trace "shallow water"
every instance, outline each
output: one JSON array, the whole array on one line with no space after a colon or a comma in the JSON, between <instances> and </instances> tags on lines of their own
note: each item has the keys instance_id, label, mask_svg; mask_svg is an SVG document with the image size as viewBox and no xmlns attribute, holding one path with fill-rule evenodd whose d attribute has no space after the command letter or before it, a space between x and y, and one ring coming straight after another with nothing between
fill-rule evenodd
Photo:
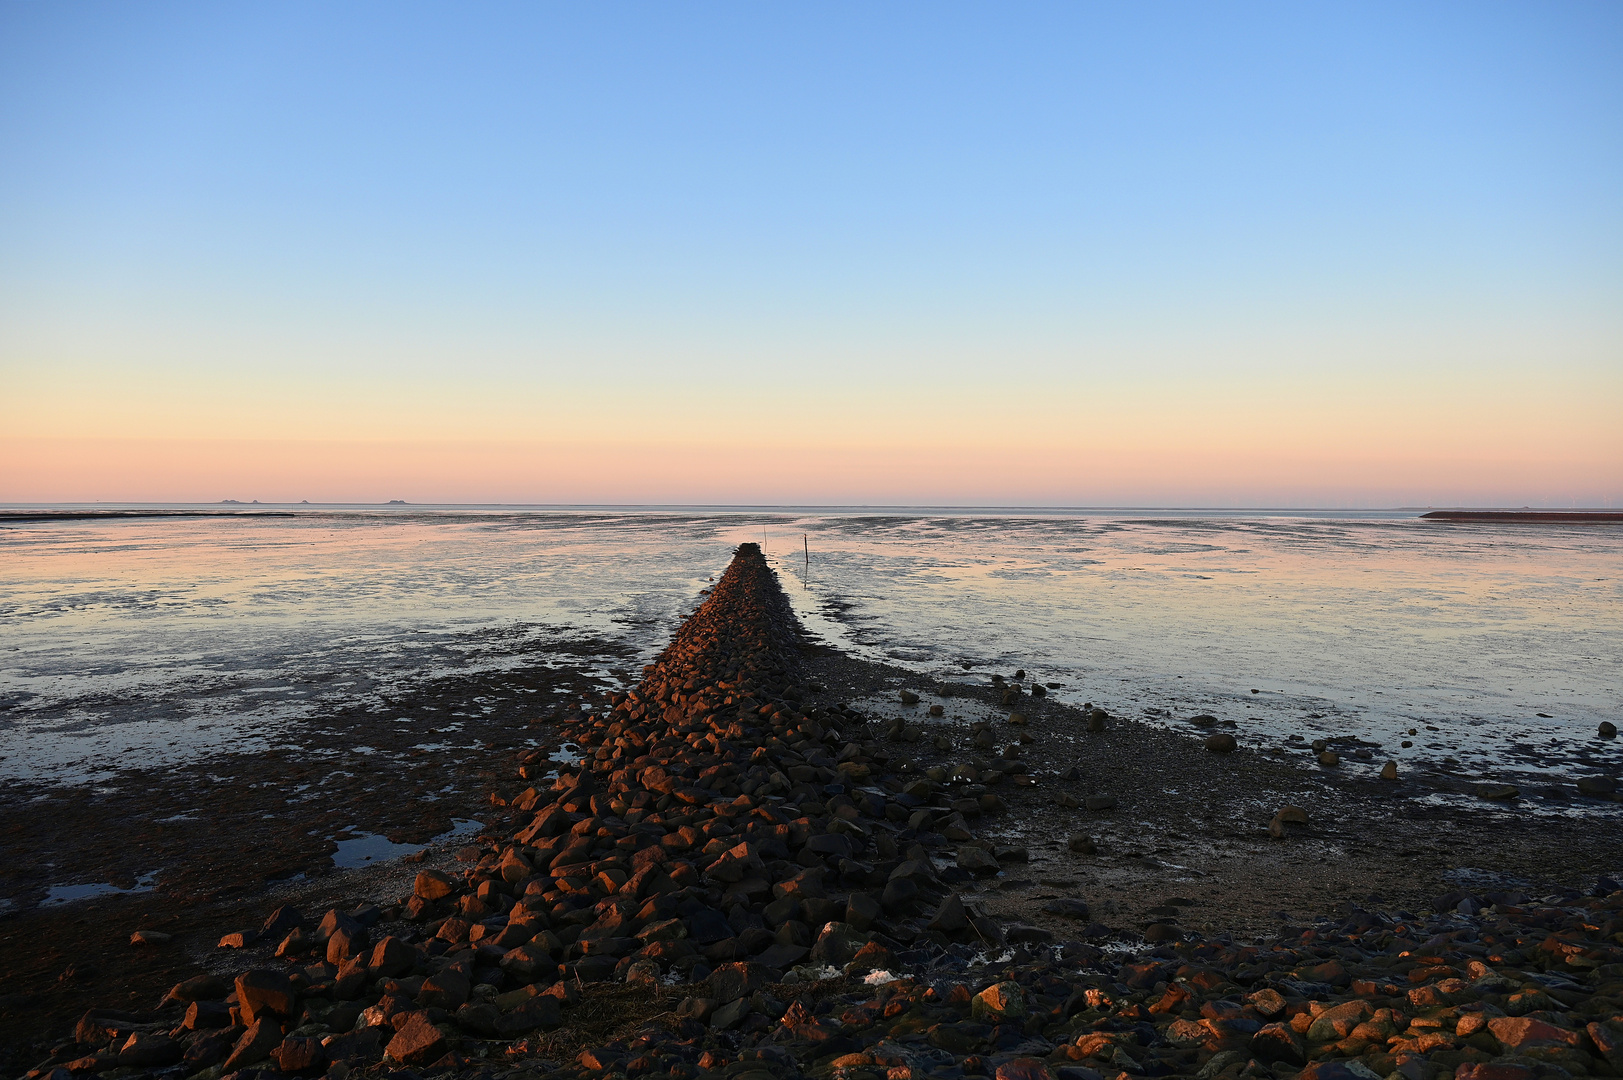
<instances>
[{"instance_id":1,"label":"shallow water","mask_svg":"<svg viewBox=\"0 0 1623 1080\"><path fill-rule=\"evenodd\" d=\"M453 828L424 843L415 844L395 843L381 835L353 829L333 839L338 850L331 856L333 865L340 869L357 869L374 863L386 861L430 847L441 846L457 839L474 835L483 827L481 822L470 819L453 819Z\"/></svg>"},{"instance_id":2,"label":"shallow water","mask_svg":"<svg viewBox=\"0 0 1623 1080\"><path fill-rule=\"evenodd\" d=\"M1396 514L1377 517L1177 516L1094 515L1069 519L883 518L802 521L814 552L809 565L783 551L780 568L786 579L810 578L790 595L838 624L843 638L928 673L1028 671L1028 678L1063 684L1054 697L1172 723L1203 712L1236 722L1243 737L1279 744L1283 736L1362 738L1377 764L1388 756L1517 762L1528 767L1570 768L1585 757L1617 764L1617 742L1595 738L1599 721L1623 719L1623 528L1438 524Z\"/></svg>"},{"instance_id":3,"label":"shallow water","mask_svg":"<svg viewBox=\"0 0 1623 1080\"><path fill-rule=\"evenodd\" d=\"M1280 742L1285 735L1362 737L1378 761L1429 757L1569 772L1618 765L1617 747L1592 738L1600 719L1623 719L1623 528L1435 524L1404 514L1150 512L556 511L410 508L301 509L289 517L194 517L51 521L0 526L0 778L79 782L113 766L170 764L275 745L324 710L361 702L392 721L382 696L447 671L503 671L533 661L535 642L605 640L651 660L741 540L762 540L809 627L848 649L934 675L974 680L1020 668L1061 686L1054 696L1171 724L1200 711L1235 721L1242 741ZM604 686L627 676L607 662L594 672Z\"/></svg>"}]
</instances>

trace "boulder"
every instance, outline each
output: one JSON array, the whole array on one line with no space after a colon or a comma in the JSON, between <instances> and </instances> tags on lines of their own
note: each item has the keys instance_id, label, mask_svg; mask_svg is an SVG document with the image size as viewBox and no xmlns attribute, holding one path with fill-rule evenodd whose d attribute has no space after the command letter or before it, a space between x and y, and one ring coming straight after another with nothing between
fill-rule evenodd
<instances>
[{"instance_id":1,"label":"boulder","mask_svg":"<svg viewBox=\"0 0 1623 1080\"><path fill-rule=\"evenodd\" d=\"M243 1067L266 1059L283 1040L283 1030L272 1015L263 1015L252 1023L238 1040L221 1067L223 1073L233 1072Z\"/></svg>"},{"instance_id":2,"label":"boulder","mask_svg":"<svg viewBox=\"0 0 1623 1080\"><path fill-rule=\"evenodd\" d=\"M983 848L976 846L967 846L959 849L956 859L957 866L976 876L995 876L1001 868L996 858Z\"/></svg>"},{"instance_id":3,"label":"boulder","mask_svg":"<svg viewBox=\"0 0 1623 1080\"><path fill-rule=\"evenodd\" d=\"M236 977L235 984L239 1006L245 1021L251 1024L264 1014L288 1020L296 1016L297 992L290 978L281 971L270 969L252 969Z\"/></svg>"},{"instance_id":4,"label":"boulder","mask_svg":"<svg viewBox=\"0 0 1623 1080\"><path fill-rule=\"evenodd\" d=\"M443 1056L447 1048L446 1035L429 1021L425 1013L416 1012L410 1014L388 1043L384 1053L386 1058L404 1065L425 1065Z\"/></svg>"},{"instance_id":5,"label":"boulder","mask_svg":"<svg viewBox=\"0 0 1623 1080\"><path fill-rule=\"evenodd\" d=\"M413 889L414 896L426 901L439 900L448 897L456 891L456 881L449 875L441 871L429 869L418 872Z\"/></svg>"},{"instance_id":6,"label":"boulder","mask_svg":"<svg viewBox=\"0 0 1623 1080\"><path fill-rule=\"evenodd\" d=\"M993 984L971 998L971 1017L975 1020L994 1024L1006 1022L1023 1020L1027 1011L1023 990L1018 983L1007 981Z\"/></svg>"}]
</instances>

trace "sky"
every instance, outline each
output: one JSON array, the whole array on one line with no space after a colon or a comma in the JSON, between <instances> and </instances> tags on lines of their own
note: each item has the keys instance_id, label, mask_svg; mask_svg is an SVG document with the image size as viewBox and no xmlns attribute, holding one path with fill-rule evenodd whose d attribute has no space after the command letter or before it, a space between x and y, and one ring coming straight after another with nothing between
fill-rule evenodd
<instances>
[{"instance_id":1,"label":"sky","mask_svg":"<svg viewBox=\"0 0 1623 1080\"><path fill-rule=\"evenodd\" d=\"M322 501L1229 506L1623 505L1623 4L1593 3L548 4L0 2L0 501Z\"/></svg>"}]
</instances>

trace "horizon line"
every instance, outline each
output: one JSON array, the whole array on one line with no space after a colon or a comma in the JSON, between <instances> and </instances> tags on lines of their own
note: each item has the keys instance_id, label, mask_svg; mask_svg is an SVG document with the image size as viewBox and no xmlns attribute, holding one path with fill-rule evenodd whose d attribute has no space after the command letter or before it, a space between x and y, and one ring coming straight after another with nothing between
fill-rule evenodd
<instances>
[{"instance_id":1,"label":"horizon line","mask_svg":"<svg viewBox=\"0 0 1623 1080\"><path fill-rule=\"evenodd\" d=\"M13 508L34 510L107 507L208 509L234 513L246 508L375 509L405 509L666 510L784 511L789 510L916 511L920 510L1073 511L1112 511L1331 512L1422 513L1430 511L1516 511L1589 512L1614 510L1614 507L1469 505L1385 506L1049 504L947 503L642 503L411 502L404 500L327 502L239 500L225 499L211 502L110 500L22 502L0 501L0 510Z\"/></svg>"}]
</instances>

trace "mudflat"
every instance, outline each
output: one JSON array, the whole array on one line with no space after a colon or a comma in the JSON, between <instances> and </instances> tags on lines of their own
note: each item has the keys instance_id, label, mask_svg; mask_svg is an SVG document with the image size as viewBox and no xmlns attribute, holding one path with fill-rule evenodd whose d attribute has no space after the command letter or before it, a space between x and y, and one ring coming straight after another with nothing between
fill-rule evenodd
<instances>
[{"instance_id":1,"label":"mudflat","mask_svg":"<svg viewBox=\"0 0 1623 1080\"><path fill-rule=\"evenodd\" d=\"M82 793L13 804L7 844L15 907L0 928L0 1031L11 1076L329 1074L401 1070L572 1075L972 1076L1285 1075L1515 1078L1614 1071L1623 992L1619 808L1613 792L1561 780L1515 792L1434 769L1385 780L1357 743L1273 752L1239 744L1216 716L1173 731L1055 702L1017 672L993 686L931 682L807 642L758 551L746 543L712 594L632 691L539 717L501 710L484 723L481 752L445 757L398 747L317 800L295 795L323 771L320 754L287 751ZM66 865L105 867L108 881L136 886L142 867L175 866L147 891L39 907L41 884ZM331 867L340 821L424 849L351 871ZM311 734L307 750L360 737L364 717ZM457 837L452 824L472 817L483 828Z\"/></svg>"}]
</instances>

